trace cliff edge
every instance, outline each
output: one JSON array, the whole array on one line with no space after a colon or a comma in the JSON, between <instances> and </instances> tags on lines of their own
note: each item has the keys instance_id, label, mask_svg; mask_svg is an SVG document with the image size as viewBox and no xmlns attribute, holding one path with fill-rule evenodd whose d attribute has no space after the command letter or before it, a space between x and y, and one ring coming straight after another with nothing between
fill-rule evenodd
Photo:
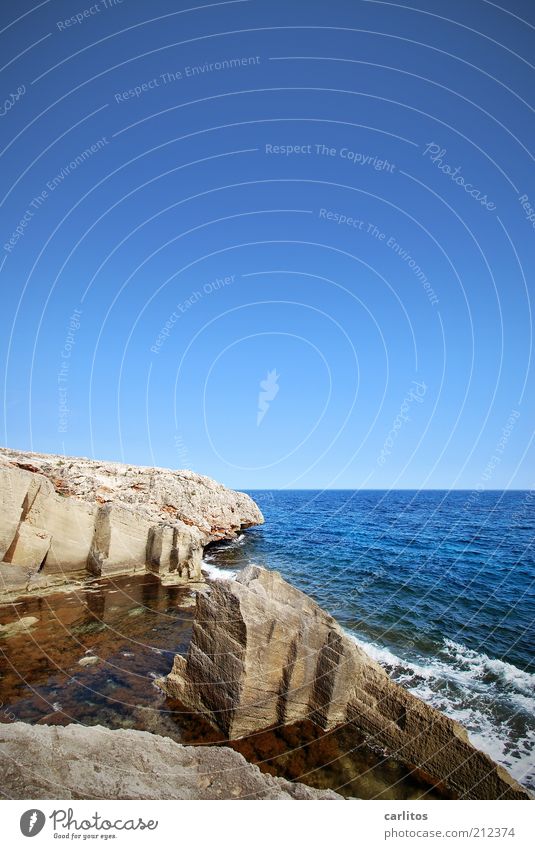
<instances>
[{"instance_id":1,"label":"cliff edge","mask_svg":"<svg viewBox=\"0 0 535 849\"><path fill-rule=\"evenodd\" d=\"M148 570L159 575L164 582L200 581L203 548L210 542L235 536L240 530L263 522L262 514L250 497L193 472L134 466L120 463L33 453L0 448L0 594L9 597L79 579Z\"/></svg>"}]
</instances>

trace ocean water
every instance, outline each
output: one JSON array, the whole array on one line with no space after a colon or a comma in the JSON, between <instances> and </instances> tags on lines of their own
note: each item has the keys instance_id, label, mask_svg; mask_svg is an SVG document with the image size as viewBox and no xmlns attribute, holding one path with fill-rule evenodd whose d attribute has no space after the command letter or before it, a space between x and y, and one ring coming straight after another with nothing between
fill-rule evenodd
<instances>
[{"instance_id":1,"label":"ocean water","mask_svg":"<svg viewBox=\"0 0 535 849\"><path fill-rule=\"evenodd\" d=\"M388 670L394 679L427 702L463 723L474 743L508 768L521 783L535 788L535 665L533 656L535 611L535 492L294 491L251 491L264 514L267 524L244 533L237 541L212 548L204 555L212 576L221 578L254 562L276 570L326 608L365 650Z\"/></svg>"}]
</instances>

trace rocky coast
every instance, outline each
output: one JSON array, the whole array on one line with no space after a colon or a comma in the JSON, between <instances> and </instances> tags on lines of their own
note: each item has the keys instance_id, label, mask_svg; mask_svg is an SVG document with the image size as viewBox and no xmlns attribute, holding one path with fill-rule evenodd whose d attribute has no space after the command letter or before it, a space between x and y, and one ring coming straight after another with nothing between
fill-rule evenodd
<instances>
[{"instance_id":1,"label":"rocky coast","mask_svg":"<svg viewBox=\"0 0 535 849\"><path fill-rule=\"evenodd\" d=\"M189 471L173 471L3 450L0 454L0 591L0 659L16 667L26 640L33 640L45 612L35 601L43 594L74 586L90 587L68 603L73 626L63 634L73 642L78 672L68 672L67 661L52 638L42 660L39 685L50 675L50 660L67 675L67 684L80 684L81 699L91 700L101 684L118 687L117 655L106 655L106 647L116 639L117 629L107 631L107 606L125 634L126 623L140 645L151 641L142 617L156 585L167 594L160 613L172 651L158 649L158 668L148 645L138 652L143 673L165 703L165 721L144 730L112 730L95 724L94 708L89 707L78 725L72 713L30 714L30 723L16 721L16 714L5 711L0 724L0 759L6 796L15 798L234 798L337 799L342 779L318 779L306 761L307 744L330 747L350 778L366 760L384 766L383 784L412 778L429 798L526 799L531 795L500 766L472 745L464 728L392 681L384 669L369 657L326 611L272 570L248 565L231 580L205 581L201 569L203 548L217 540L231 539L246 528L263 522L262 514L251 498ZM262 756L260 749L284 738L291 739L294 752L302 751L294 765L277 775L281 759ZM173 731L172 716L189 716L190 728L212 728L212 736L189 733L195 747ZM188 624L172 619L186 590L195 594L195 608L188 608ZM132 606L133 588L122 584L129 574L142 581L142 605ZM132 603L121 619L120 599L124 596ZM75 603L87 610L87 619L77 620ZM9 706L9 693L0 693L2 704ZM121 652L121 666L134 654ZM243 757L261 762L262 772ZM112 728L119 724L108 711Z\"/></svg>"},{"instance_id":2,"label":"rocky coast","mask_svg":"<svg viewBox=\"0 0 535 849\"><path fill-rule=\"evenodd\" d=\"M230 539L243 529L264 522L260 510L246 494L232 491L210 479L192 472L140 467L123 464L0 449L0 600L92 578L148 571L158 575L163 582L197 582L201 580L202 551L207 544L222 539Z\"/></svg>"},{"instance_id":3,"label":"rocky coast","mask_svg":"<svg viewBox=\"0 0 535 849\"><path fill-rule=\"evenodd\" d=\"M392 682L386 672L361 649L315 601L285 582L278 573L249 565L232 581L219 582L208 594L198 595L192 636L187 655L176 655L171 673L160 683L167 693L191 709L202 714L231 740L271 728L309 719L324 731L338 727L346 727L354 746L366 746L427 775L430 783L443 786L460 798L509 799L529 798L526 790L488 756L472 746L463 727Z\"/></svg>"}]
</instances>

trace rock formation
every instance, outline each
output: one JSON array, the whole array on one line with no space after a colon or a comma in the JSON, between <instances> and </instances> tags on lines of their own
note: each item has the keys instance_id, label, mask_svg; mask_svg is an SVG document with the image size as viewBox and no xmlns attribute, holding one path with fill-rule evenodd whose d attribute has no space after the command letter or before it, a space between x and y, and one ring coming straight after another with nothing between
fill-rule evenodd
<instances>
[{"instance_id":1,"label":"rock formation","mask_svg":"<svg viewBox=\"0 0 535 849\"><path fill-rule=\"evenodd\" d=\"M360 740L363 734L367 745L411 767L416 767L463 798L512 799L530 798L528 793L505 770L471 744L464 729L390 680L386 672L366 655L326 612L308 597L285 582L279 574L250 565L233 581L217 582L207 594L198 594L191 644L186 657L175 655L173 669L161 684L169 696L179 700L187 709L203 714L229 738L237 738L271 727L309 718L324 731L344 723L352 726Z\"/></svg>"},{"instance_id":2,"label":"rock formation","mask_svg":"<svg viewBox=\"0 0 535 849\"><path fill-rule=\"evenodd\" d=\"M229 490L209 478L190 472L130 466L123 464L0 449L0 591L14 595L90 576L102 576L146 570L159 574L164 582L201 579L202 547L215 540L232 537L242 529L263 522L262 514L249 496Z\"/></svg>"},{"instance_id":3,"label":"rock formation","mask_svg":"<svg viewBox=\"0 0 535 849\"><path fill-rule=\"evenodd\" d=\"M18 722L8 725L0 723L0 765L3 797L14 799L289 799L342 799L331 790L319 790L261 773L257 767L248 763L240 754L225 747L204 746L200 747L182 746L167 738L145 732L129 730L110 730L102 727L29 725Z\"/></svg>"}]
</instances>

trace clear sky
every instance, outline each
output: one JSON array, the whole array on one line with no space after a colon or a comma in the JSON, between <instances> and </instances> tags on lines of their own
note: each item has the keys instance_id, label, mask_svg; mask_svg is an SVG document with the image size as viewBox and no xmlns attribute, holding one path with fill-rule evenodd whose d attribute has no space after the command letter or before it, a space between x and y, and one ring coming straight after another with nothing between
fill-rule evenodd
<instances>
[{"instance_id":1,"label":"clear sky","mask_svg":"<svg viewBox=\"0 0 535 849\"><path fill-rule=\"evenodd\" d=\"M535 182L532 156L535 11L532 2L508 1L507 11L486 0L427 0L412 4L353 0L243 0L195 5L195 0L105 0L95 1L1 4L2 92L0 157L3 443L12 447L180 468L186 466L240 488L533 488L535 479L531 298L535 263Z\"/></svg>"}]
</instances>

